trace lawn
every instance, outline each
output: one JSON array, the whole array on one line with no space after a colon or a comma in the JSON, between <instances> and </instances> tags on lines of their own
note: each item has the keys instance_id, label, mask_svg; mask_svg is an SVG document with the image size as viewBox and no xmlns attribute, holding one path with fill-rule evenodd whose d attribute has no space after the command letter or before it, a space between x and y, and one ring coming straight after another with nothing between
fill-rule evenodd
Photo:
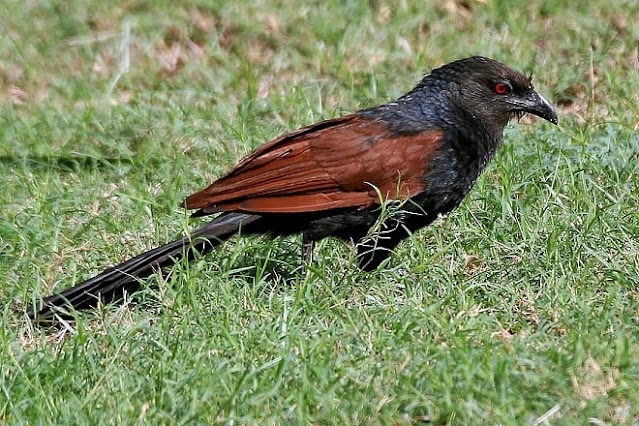
<instances>
[{"instance_id":1,"label":"lawn","mask_svg":"<svg viewBox=\"0 0 639 426\"><path fill-rule=\"evenodd\" d=\"M188 2L130 0L121 2L4 0L0 5L0 221L0 424L413 424L639 424L639 2L618 0L581 2L460 0L437 2L409 1L240 2L227 0ZM252 149L288 130L394 99L411 88L429 70L451 60L476 54L490 56L534 76L535 88L558 106L559 127L528 117L507 127L505 144L462 206L401 244L386 267L370 274L358 271L352 246L331 239L317 244L313 262L302 268L299 239L236 238L206 257L152 279L134 298L87 313L59 330L34 327L23 312L39 298L78 283L113 264L172 239L203 221L190 218L179 204L188 195L208 185Z\"/></svg>"}]
</instances>

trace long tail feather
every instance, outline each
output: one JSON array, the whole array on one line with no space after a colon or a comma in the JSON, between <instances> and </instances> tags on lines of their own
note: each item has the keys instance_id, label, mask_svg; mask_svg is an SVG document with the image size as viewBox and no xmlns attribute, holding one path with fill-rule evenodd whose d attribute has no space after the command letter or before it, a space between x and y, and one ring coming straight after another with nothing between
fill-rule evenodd
<instances>
[{"instance_id":1,"label":"long tail feather","mask_svg":"<svg viewBox=\"0 0 639 426\"><path fill-rule=\"evenodd\" d=\"M202 255L210 251L220 243L234 235L241 227L246 226L258 220L260 216L241 213L227 213L217 217L201 228L184 237L141 254L116 266L110 268L96 276L58 294L55 294L44 299L41 307L37 312L28 312L30 319L42 322L50 321L57 315L69 318L65 313L71 310L80 310L95 307L99 301L107 303L122 298L125 293L131 293L139 288L142 280L160 269L174 265L184 257L192 259L198 254Z\"/></svg>"}]
</instances>

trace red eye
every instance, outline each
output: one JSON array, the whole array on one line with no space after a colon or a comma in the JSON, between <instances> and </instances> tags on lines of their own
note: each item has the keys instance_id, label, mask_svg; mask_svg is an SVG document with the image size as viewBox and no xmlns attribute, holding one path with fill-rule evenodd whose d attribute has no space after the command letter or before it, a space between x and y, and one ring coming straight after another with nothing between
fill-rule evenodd
<instances>
[{"instance_id":1,"label":"red eye","mask_svg":"<svg viewBox=\"0 0 639 426\"><path fill-rule=\"evenodd\" d=\"M494 87L494 91L498 94L505 94L509 92L510 90L510 88L508 84L504 83L496 83Z\"/></svg>"}]
</instances>

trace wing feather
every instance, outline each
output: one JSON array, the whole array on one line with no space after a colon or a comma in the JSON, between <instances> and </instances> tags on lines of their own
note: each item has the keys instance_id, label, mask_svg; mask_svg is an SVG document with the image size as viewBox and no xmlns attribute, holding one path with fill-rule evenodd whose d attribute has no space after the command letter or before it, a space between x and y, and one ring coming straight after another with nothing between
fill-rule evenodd
<instances>
[{"instance_id":1,"label":"wing feather","mask_svg":"<svg viewBox=\"0 0 639 426\"><path fill-rule=\"evenodd\" d=\"M325 121L299 130L269 142L253 152L228 173L205 189L188 197L185 203L189 209L199 209L204 213L234 210L252 212L294 213L353 207L366 208L380 201L375 186L384 198L401 199L417 195L424 190L422 177L428 169L428 165L443 138L443 132L435 131L410 134L396 134L383 122L353 114L336 119Z\"/></svg>"}]
</instances>

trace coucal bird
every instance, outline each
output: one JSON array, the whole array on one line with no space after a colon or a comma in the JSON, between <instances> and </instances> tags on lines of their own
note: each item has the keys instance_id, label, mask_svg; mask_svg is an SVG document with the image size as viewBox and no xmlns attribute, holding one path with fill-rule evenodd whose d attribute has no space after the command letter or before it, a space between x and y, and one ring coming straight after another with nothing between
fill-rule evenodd
<instances>
[{"instance_id":1,"label":"coucal bird","mask_svg":"<svg viewBox=\"0 0 639 426\"><path fill-rule=\"evenodd\" d=\"M40 310L29 313L33 319L46 320L72 309L79 310L94 306L101 300L109 302L137 289L142 279L185 258L206 253L241 230L242 234L267 234L274 236L302 233L304 241L311 242L331 236L358 242L358 265L365 270L376 269L402 239L458 206L502 143L504 126L512 119L530 113L556 124L557 116L553 106L533 89L531 79L495 60L477 56L458 60L433 70L409 92L393 102L308 126L278 138L258 148L225 175L203 190L188 197L185 202L186 208L196 210L194 216L217 214L209 223L176 241L161 246L122 263L72 288L44 299ZM390 215L382 224L382 234L373 244L366 237L380 216L382 200L405 201L399 214Z\"/></svg>"}]
</instances>

